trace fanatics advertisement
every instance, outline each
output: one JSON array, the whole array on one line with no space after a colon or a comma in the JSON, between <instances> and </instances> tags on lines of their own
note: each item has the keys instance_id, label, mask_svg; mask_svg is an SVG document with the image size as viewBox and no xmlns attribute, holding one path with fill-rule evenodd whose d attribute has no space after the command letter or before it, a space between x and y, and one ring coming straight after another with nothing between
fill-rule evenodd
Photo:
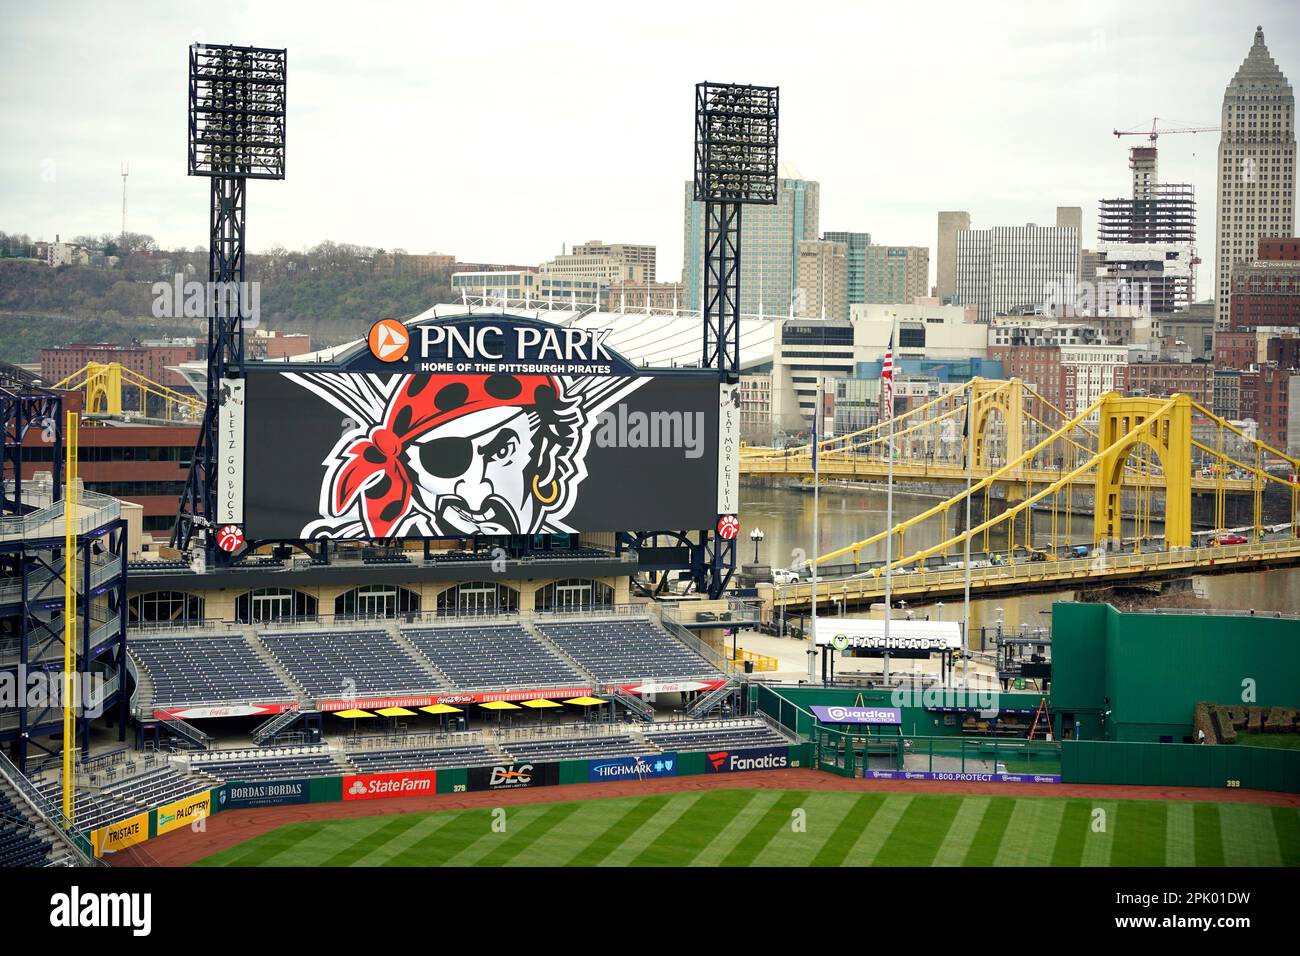
<instances>
[{"instance_id":1,"label":"fanatics advertisement","mask_svg":"<svg viewBox=\"0 0 1300 956\"><path fill-rule=\"evenodd\" d=\"M367 343L337 365L249 366L241 414L223 421L223 447L242 450L243 493L225 492L226 516L242 513L245 539L332 539L608 531L632 528L712 528L735 511L737 391L709 371L638 369L604 346L605 330L574 330L533 319L502 315L459 317L407 326L390 319L375 325ZM223 458L223 469L235 468L239 455Z\"/></svg>"},{"instance_id":2,"label":"fanatics advertisement","mask_svg":"<svg viewBox=\"0 0 1300 956\"><path fill-rule=\"evenodd\" d=\"M752 748L706 752L705 773L715 773L760 770L783 769L791 766L788 747Z\"/></svg>"}]
</instances>

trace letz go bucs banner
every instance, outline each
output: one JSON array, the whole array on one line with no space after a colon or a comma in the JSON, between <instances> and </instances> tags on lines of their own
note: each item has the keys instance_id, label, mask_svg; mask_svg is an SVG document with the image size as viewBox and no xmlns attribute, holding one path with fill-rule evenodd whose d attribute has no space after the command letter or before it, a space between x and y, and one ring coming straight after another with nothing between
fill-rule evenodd
<instances>
[{"instance_id":1,"label":"letz go bucs banner","mask_svg":"<svg viewBox=\"0 0 1300 956\"><path fill-rule=\"evenodd\" d=\"M392 319L377 324L367 342L334 365L249 366L240 413L223 418L223 468L244 468L241 490L223 490L223 519L241 525L247 539L437 537L623 530L630 528L712 528L735 511L738 484L737 391L708 369L638 369L605 345L607 330L570 329L523 317L465 315L405 327Z\"/></svg>"}]
</instances>

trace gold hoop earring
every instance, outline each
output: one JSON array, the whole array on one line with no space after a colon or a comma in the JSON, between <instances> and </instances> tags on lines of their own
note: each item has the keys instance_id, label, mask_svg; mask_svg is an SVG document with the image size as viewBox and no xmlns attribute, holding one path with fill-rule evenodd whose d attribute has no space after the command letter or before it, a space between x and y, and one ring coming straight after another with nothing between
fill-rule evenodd
<instances>
[{"instance_id":1,"label":"gold hoop earring","mask_svg":"<svg viewBox=\"0 0 1300 956\"><path fill-rule=\"evenodd\" d=\"M535 497L540 503L549 505L556 501L559 493L558 482L554 480L551 483L551 492L549 497L543 495L540 490L538 482L539 476L535 474L532 483L532 490Z\"/></svg>"}]
</instances>

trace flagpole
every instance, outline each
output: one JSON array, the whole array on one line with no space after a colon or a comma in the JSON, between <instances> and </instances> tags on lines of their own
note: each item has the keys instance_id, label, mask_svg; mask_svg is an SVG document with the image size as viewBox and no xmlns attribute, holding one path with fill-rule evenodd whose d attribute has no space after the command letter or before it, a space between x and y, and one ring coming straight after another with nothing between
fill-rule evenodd
<instances>
[{"instance_id":1,"label":"flagpole","mask_svg":"<svg viewBox=\"0 0 1300 956\"><path fill-rule=\"evenodd\" d=\"M894 437L894 366L895 332L896 316L891 321L888 358L890 363L885 410L889 423L887 435L888 472L887 477L886 542L884 639L885 647L889 647L892 604L891 566L893 559L893 537ZM889 687L889 655L887 649L883 655L883 676L885 687Z\"/></svg>"},{"instance_id":2,"label":"flagpole","mask_svg":"<svg viewBox=\"0 0 1300 956\"><path fill-rule=\"evenodd\" d=\"M969 676L969 662L970 602L972 571L971 564L971 493L973 474L973 428L974 378L968 385L965 445L967 464L966 497L965 508L966 513L964 547L964 623L962 631L962 643L963 665L962 672L963 686L968 686Z\"/></svg>"},{"instance_id":3,"label":"flagpole","mask_svg":"<svg viewBox=\"0 0 1300 956\"><path fill-rule=\"evenodd\" d=\"M814 504L813 523L813 546L811 556L811 640L808 651L808 679L811 684L815 679L815 668L817 621L817 593L818 577L817 560L819 544L819 465L817 448L819 432L818 421L822 413L822 373L818 372L817 393L814 406L812 430L812 444L813 500Z\"/></svg>"}]
</instances>

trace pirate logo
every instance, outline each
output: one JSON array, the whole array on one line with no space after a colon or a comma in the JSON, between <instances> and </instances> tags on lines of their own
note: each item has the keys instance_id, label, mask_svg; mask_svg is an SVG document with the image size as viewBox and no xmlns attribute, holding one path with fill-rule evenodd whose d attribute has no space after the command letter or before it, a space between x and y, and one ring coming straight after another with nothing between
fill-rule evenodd
<instances>
[{"instance_id":1,"label":"pirate logo","mask_svg":"<svg viewBox=\"0 0 1300 956\"><path fill-rule=\"evenodd\" d=\"M321 491L321 519L304 529L305 538L319 535L380 538L400 536L458 537L475 534L522 534L569 531L562 518L572 506L577 485L587 475L582 462L598 410L640 383L623 378L621 387L581 388L594 380L565 381L552 375L476 374L459 375L333 376L308 373L292 377L346 412L357 425L344 435L324 463L328 470ZM343 390L343 378L362 380L363 389Z\"/></svg>"}]
</instances>

